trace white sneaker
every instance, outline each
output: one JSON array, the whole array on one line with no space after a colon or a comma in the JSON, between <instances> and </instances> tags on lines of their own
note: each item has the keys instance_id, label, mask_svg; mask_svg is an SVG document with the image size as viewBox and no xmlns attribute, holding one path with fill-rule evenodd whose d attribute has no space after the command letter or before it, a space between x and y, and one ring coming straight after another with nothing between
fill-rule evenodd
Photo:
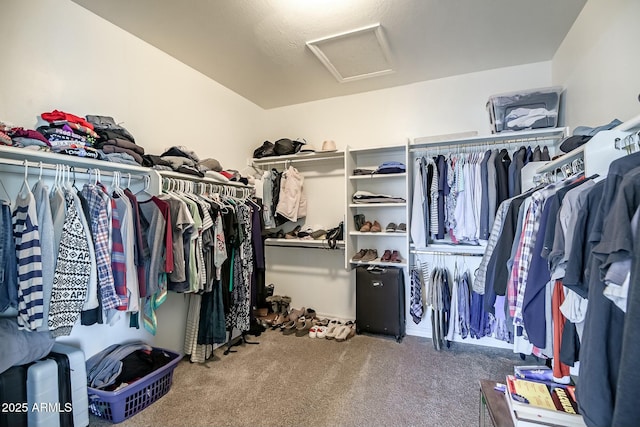
<instances>
[{"instance_id":1,"label":"white sneaker","mask_svg":"<svg viewBox=\"0 0 640 427\"><path fill-rule=\"evenodd\" d=\"M312 326L309 330L309 337L312 338L316 338L317 336L317 331L318 327L316 326Z\"/></svg>"}]
</instances>

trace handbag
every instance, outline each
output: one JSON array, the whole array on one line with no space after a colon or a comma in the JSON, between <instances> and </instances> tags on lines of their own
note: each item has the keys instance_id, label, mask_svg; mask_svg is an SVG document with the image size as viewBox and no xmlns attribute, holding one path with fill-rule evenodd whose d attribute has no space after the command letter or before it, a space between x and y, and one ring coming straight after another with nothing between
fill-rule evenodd
<instances>
[{"instance_id":1,"label":"handbag","mask_svg":"<svg viewBox=\"0 0 640 427\"><path fill-rule=\"evenodd\" d=\"M332 228L328 230L326 236L329 248L332 249L337 249L338 241L342 241L344 239L343 226L343 221L341 221L337 227Z\"/></svg>"}]
</instances>

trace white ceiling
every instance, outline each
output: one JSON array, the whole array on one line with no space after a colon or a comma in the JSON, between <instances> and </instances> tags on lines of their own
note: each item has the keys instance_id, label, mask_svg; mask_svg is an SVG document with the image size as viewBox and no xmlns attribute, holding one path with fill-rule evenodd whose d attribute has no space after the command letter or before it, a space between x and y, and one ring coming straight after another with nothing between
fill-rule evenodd
<instances>
[{"instance_id":1,"label":"white ceiling","mask_svg":"<svg viewBox=\"0 0 640 427\"><path fill-rule=\"evenodd\" d=\"M585 0L229 0L72 0L78 4L160 49L262 107L271 108L401 85L421 81L503 67L551 60L557 49L585 4ZM380 22L390 50L393 73L366 79L339 83L307 46L306 42L368 26Z\"/></svg>"}]
</instances>

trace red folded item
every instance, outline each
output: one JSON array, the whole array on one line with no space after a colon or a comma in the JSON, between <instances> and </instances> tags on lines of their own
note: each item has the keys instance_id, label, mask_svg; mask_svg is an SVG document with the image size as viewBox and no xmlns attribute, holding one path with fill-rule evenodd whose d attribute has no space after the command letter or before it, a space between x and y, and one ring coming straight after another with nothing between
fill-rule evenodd
<instances>
[{"instance_id":1,"label":"red folded item","mask_svg":"<svg viewBox=\"0 0 640 427\"><path fill-rule=\"evenodd\" d=\"M55 110L49 113L42 113L40 117L50 123L58 121L65 121L73 123L77 123L88 128L92 130L94 129L93 124L80 117L76 116L72 114L57 110Z\"/></svg>"}]
</instances>

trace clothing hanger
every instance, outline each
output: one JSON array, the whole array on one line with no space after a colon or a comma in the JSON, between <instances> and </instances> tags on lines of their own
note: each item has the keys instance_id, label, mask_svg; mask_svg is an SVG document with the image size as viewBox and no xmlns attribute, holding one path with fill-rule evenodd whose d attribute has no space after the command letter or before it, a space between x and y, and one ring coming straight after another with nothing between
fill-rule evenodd
<instances>
[{"instance_id":1,"label":"clothing hanger","mask_svg":"<svg viewBox=\"0 0 640 427\"><path fill-rule=\"evenodd\" d=\"M18 195L22 197L26 197L30 191L29 189L28 176L28 163L25 159L23 162L24 172L24 179L21 187L18 193Z\"/></svg>"}]
</instances>

